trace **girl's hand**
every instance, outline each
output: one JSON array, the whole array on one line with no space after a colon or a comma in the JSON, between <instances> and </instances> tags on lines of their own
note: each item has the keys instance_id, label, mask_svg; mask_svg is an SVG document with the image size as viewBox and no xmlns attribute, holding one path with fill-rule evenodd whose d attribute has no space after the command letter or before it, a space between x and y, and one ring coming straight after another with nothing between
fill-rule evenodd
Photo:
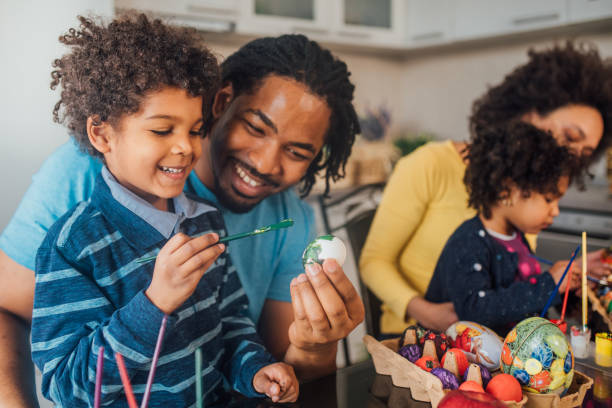
<instances>
[{"instance_id":1,"label":"girl's hand","mask_svg":"<svg viewBox=\"0 0 612 408\"><path fill-rule=\"evenodd\" d=\"M589 252L587 256L588 269L587 270L589 275L594 277L598 279L606 279L612 272L612 265L607 263L603 262L602 257L604 255L605 249L600 249L600 250Z\"/></svg>"},{"instance_id":2,"label":"girl's hand","mask_svg":"<svg viewBox=\"0 0 612 408\"><path fill-rule=\"evenodd\" d=\"M264 367L256 373L253 379L253 386L256 391L260 393L264 393L274 402L295 402L299 394L299 383L296 377L293 369L290 365L283 363L275 363Z\"/></svg>"},{"instance_id":3,"label":"girl's hand","mask_svg":"<svg viewBox=\"0 0 612 408\"><path fill-rule=\"evenodd\" d=\"M154 305L166 314L170 314L186 301L193 293L202 276L224 250L224 244L213 245L220 239L216 233L210 233L192 239L183 233L178 233L167 242L157 256L152 281L145 293Z\"/></svg>"},{"instance_id":4,"label":"girl's hand","mask_svg":"<svg viewBox=\"0 0 612 408\"><path fill-rule=\"evenodd\" d=\"M559 288L559 293L564 293L566 288L569 283L570 287L570 290L580 287L581 281L581 272L575 261L571 268L568 272L567 275L562 283ZM549 272L553 279L556 285L562 277L567 265L569 261L558 261L550 268Z\"/></svg>"}]
</instances>

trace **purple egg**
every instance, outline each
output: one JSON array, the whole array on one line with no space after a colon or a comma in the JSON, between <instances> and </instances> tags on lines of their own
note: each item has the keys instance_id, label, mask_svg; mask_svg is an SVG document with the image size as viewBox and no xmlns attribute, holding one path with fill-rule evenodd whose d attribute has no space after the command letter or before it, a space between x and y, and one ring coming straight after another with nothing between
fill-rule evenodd
<instances>
[{"instance_id":1,"label":"purple egg","mask_svg":"<svg viewBox=\"0 0 612 408\"><path fill-rule=\"evenodd\" d=\"M491 375L488 369L480 364L473 363L471 364L475 364L480 368L483 388L487 388L486 387L488 383L491 379ZM471 365L470 366L464 373L463 377L463 381L467 381L468 372Z\"/></svg>"},{"instance_id":2,"label":"purple egg","mask_svg":"<svg viewBox=\"0 0 612 408\"><path fill-rule=\"evenodd\" d=\"M401 347L398 351L399 354L413 363L415 363L421 356L421 352L420 347L416 344L411 344L413 345L408 345Z\"/></svg>"},{"instance_id":3,"label":"purple egg","mask_svg":"<svg viewBox=\"0 0 612 408\"><path fill-rule=\"evenodd\" d=\"M436 367L431 370L431 373L440 379L444 390L445 389L455 390L459 388L459 383L457 378L454 374L449 371L445 369L440 367Z\"/></svg>"}]
</instances>

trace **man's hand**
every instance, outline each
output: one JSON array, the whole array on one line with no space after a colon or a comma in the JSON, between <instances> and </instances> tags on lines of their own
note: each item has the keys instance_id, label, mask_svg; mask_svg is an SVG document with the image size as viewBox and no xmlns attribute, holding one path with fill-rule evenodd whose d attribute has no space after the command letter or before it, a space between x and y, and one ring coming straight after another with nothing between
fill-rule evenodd
<instances>
[{"instance_id":1,"label":"man's hand","mask_svg":"<svg viewBox=\"0 0 612 408\"><path fill-rule=\"evenodd\" d=\"M336 261L332 259L328 259L323 263L323 267L317 264L310 264L306 266L306 274L301 274L291 282L291 295L294 314L294 320L289 329L289 338L292 345L307 352L316 352L333 344L334 348L337 341L347 336L357 325L363 321L365 313L363 304L355 289Z\"/></svg>"},{"instance_id":2,"label":"man's hand","mask_svg":"<svg viewBox=\"0 0 612 408\"><path fill-rule=\"evenodd\" d=\"M423 326L438 332L445 332L450 325L458 321L458 317L455 312L454 307L452 302L438 303L432 303L419 296L417 296L410 301L406 309L406 321L408 317L414 318Z\"/></svg>"}]
</instances>

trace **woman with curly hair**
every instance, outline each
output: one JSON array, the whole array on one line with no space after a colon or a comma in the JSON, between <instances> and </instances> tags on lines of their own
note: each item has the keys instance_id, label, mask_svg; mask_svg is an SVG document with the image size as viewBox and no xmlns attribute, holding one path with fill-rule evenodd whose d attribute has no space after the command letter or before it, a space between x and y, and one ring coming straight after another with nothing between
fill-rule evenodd
<instances>
[{"instance_id":1,"label":"woman with curly hair","mask_svg":"<svg viewBox=\"0 0 612 408\"><path fill-rule=\"evenodd\" d=\"M384 333L399 333L415 320L428 327L443 331L458 318L451 302L433 304L423 298L442 248L453 231L464 221L474 216L475 210L468 206L468 195L463 180L466 164L470 160L465 155L466 142L445 141L429 143L398 162L386 187L361 256L360 269L363 280L384 303L380 329ZM516 68L499 84L492 87L474 103L470 124L472 138L477 138L480 129L510 121L520 119L552 134L558 144L568 147L573 153L584 157L586 166L603 153L612 140L612 63L601 58L596 49L569 43L539 51L529 50L529 62ZM589 255L590 272L609 273L599 261L600 253L596 252ZM527 236L533 244L535 238Z\"/></svg>"},{"instance_id":2,"label":"woman with curly hair","mask_svg":"<svg viewBox=\"0 0 612 408\"><path fill-rule=\"evenodd\" d=\"M548 272L542 273L539 264L532 256L524 234L536 234L552 224L553 218L559 214L558 202L573 179L581 182L580 158L570 153L569 148L560 145L546 132L524 122L511 122L500 127L480 128L478 135L468 147L466 157L468 162L464 179L469 196L468 205L477 211L477 215L461 224L449 238L441 253L425 296L426 301L438 303L451 302L459 319L473 321L486 325L502 335L516 322L543 309L550 295L563 274L567 262L556 262ZM577 287L579 283L578 274L571 273L569 279L564 280L559 290L564 290L565 286Z\"/></svg>"}]
</instances>

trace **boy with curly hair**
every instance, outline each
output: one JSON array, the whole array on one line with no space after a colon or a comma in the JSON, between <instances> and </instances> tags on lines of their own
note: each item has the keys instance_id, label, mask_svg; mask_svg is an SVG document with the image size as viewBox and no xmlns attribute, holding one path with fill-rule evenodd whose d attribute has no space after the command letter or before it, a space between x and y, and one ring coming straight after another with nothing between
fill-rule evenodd
<instances>
[{"instance_id":1,"label":"boy with curly hair","mask_svg":"<svg viewBox=\"0 0 612 408\"><path fill-rule=\"evenodd\" d=\"M204 365L200 375L205 387L202 398L206 404L222 402L227 396L223 389L224 383L250 398L266 394L276 401L295 401L299 387L292 367L275 361L262 345L249 315L247 298L224 245L218 243L219 236L227 235L221 213L208 202L182 193L188 176L202 154L202 140L211 98L218 89L220 74L216 59L202 44L194 30L169 26L140 15L120 17L106 26L80 16L81 25L59 39L70 48L70 52L54 63L52 87L62 86L61 98L53 110L57 120L65 119L75 142L91 155L103 158L103 166L90 198L70 210L52 226L37 253L32 335L32 358L43 373L43 394L60 406L76 407L93 405L97 354L103 349L102 406L124 406L123 391L113 352L123 354L136 397L143 395L161 322L167 318L166 334L150 396L156 406L193 406L196 400L194 350L202 348ZM157 255L154 262L141 262L143 257Z\"/></svg>"},{"instance_id":2,"label":"boy with curly hair","mask_svg":"<svg viewBox=\"0 0 612 408\"><path fill-rule=\"evenodd\" d=\"M530 256L531 250L524 234L536 234L550 225L559 212L558 203L572 179L582 183L581 161L566 147L560 146L550 134L524 122L510 122L505 125L493 128L482 128L467 149L468 163L464 179L469 195L469 205L477 211L477 215L461 224L450 237L442 251L425 296L429 302L452 302L459 319L478 322L502 334L511 328L512 323L541 311L562 275L568 262L558 262L543 274L536 260ZM567 285L575 286L579 283L571 273L559 288L560 292Z\"/></svg>"}]
</instances>

